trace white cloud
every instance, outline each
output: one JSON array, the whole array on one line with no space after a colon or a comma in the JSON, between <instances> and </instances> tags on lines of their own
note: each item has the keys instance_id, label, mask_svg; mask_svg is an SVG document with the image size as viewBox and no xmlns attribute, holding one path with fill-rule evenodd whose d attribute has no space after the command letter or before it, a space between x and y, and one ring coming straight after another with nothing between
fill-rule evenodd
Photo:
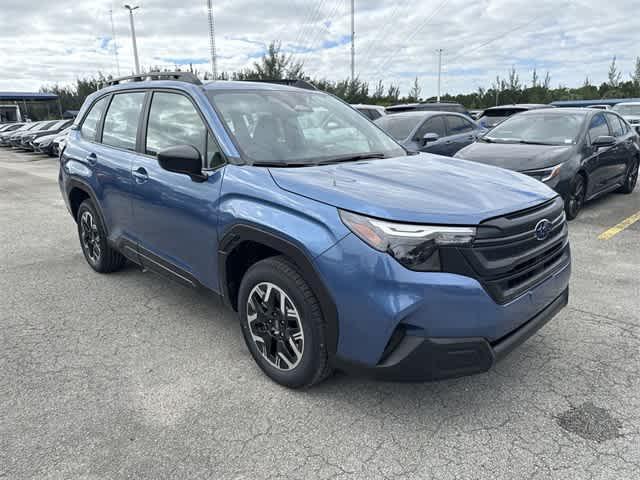
<instances>
[{"instance_id":1,"label":"white cloud","mask_svg":"<svg viewBox=\"0 0 640 480\"><path fill-rule=\"evenodd\" d=\"M595 83L604 82L611 57L615 54L625 75L632 70L637 50L637 0L610 0L604 8L594 8L592 0L487 0L439 0L427 2L414 2L407 0L356 0L356 62L359 75L373 83L379 79L400 84L405 93L414 76L418 76L425 96L435 95L437 68L436 48L444 49L443 90L454 93L471 91L490 84L497 74L504 75L513 64L524 81L529 81L532 68L551 71L553 84L580 85L587 75ZM35 90L44 84L72 82L76 78L101 72L116 75L109 11L113 9L121 73L127 74L134 68L127 11L118 3L107 0L3 0L0 15L0 61L3 67L0 77L0 90ZM306 71L313 76L341 79L349 75L349 2L342 0L271 0L215 0L215 7L219 70L232 71L249 65L271 40L278 40L305 63ZM144 66L173 64L193 59L200 70L210 69L206 0L181 0L178 8L174 0L143 0L135 14L140 60Z\"/></svg>"}]
</instances>

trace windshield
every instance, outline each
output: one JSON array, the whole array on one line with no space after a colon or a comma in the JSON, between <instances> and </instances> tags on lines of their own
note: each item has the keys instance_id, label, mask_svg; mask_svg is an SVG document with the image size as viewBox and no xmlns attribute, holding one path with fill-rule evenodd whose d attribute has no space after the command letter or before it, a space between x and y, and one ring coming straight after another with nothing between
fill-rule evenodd
<instances>
[{"instance_id":1,"label":"windshield","mask_svg":"<svg viewBox=\"0 0 640 480\"><path fill-rule=\"evenodd\" d=\"M487 141L502 143L528 143L554 145L560 145L575 144L585 117L581 114L536 113L511 116L492 130L483 138Z\"/></svg>"},{"instance_id":2,"label":"windshield","mask_svg":"<svg viewBox=\"0 0 640 480\"><path fill-rule=\"evenodd\" d=\"M373 154L386 157L406 155L405 151L388 136L355 110L330 95L308 91L270 90L208 92L209 97L220 113L241 151L243 156L254 163L285 164L295 163L303 165L343 158Z\"/></svg>"},{"instance_id":3,"label":"windshield","mask_svg":"<svg viewBox=\"0 0 640 480\"><path fill-rule=\"evenodd\" d=\"M623 116L640 116L640 104L634 105L626 105L618 104L611 109Z\"/></svg>"},{"instance_id":4,"label":"windshield","mask_svg":"<svg viewBox=\"0 0 640 480\"><path fill-rule=\"evenodd\" d=\"M403 140L407 138L418 124L424 117L418 116L389 115L391 116L382 117L374 122L390 135L397 140Z\"/></svg>"}]
</instances>

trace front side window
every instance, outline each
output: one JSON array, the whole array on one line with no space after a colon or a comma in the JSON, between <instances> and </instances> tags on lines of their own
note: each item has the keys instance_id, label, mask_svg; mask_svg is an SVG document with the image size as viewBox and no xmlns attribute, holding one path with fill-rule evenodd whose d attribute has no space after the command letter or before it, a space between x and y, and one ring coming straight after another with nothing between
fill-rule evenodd
<instances>
[{"instance_id":1,"label":"front side window","mask_svg":"<svg viewBox=\"0 0 640 480\"><path fill-rule=\"evenodd\" d=\"M451 115L447 115L446 119L449 135L456 135L471 132L474 128L472 124L466 120L460 117Z\"/></svg>"},{"instance_id":2,"label":"front side window","mask_svg":"<svg viewBox=\"0 0 640 480\"><path fill-rule=\"evenodd\" d=\"M423 138L427 133L434 133L441 137L446 137L447 133L446 129L445 122L442 116L438 115L428 119L420 128L417 133L416 137L419 139Z\"/></svg>"},{"instance_id":3,"label":"front side window","mask_svg":"<svg viewBox=\"0 0 640 480\"><path fill-rule=\"evenodd\" d=\"M145 96L145 92L130 92L132 93L115 94L110 104L105 117L102 138L102 143L111 146L134 151L136 146L136 137L138 124Z\"/></svg>"},{"instance_id":4,"label":"front side window","mask_svg":"<svg viewBox=\"0 0 640 480\"><path fill-rule=\"evenodd\" d=\"M613 114L607 114L607 120L610 126L612 132L614 136L619 137L623 136L626 132L624 125L620 118Z\"/></svg>"},{"instance_id":5,"label":"front side window","mask_svg":"<svg viewBox=\"0 0 640 480\"><path fill-rule=\"evenodd\" d=\"M302 165L336 161L372 154L386 157L406 155L405 151L388 136L359 113L335 98L324 93L301 90L250 90L246 91L210 91L209 96L244 156L253 163L286 164L294 163Z\"/></svg>"},{"instance_id":6,"label":"front side window","mask_svg":"<svg viewBox=\"0 0 640 480\"><path fill-rule=\"evenodd\" d=\"M82 137L86 139L91 141L95 140L96 136L97 126L106 105L107 99L109 97L104 97L96 102L91 109L85 118L80 131Z\"/></svg>"},{"instance_id":7,"label":"front side window","mask_svg":"<svg viewBox=\"0 0 640 480\"><path fill-rule=\"evenodd\" d=\"M589 136L592 142L594 140L600 136L609 136L610 134L609 128L607 123L603 114L598 114L592 118L589 128Z\"/></svg>"}]
</instances>

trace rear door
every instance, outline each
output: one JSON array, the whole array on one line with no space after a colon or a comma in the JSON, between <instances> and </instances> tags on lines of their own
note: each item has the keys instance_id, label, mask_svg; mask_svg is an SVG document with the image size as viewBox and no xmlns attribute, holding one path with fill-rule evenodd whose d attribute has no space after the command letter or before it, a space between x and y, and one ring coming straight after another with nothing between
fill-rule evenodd
<instances>
[{"instance_id":1,"label":"rear door","mask_svg":"<svg viewBox=\"0 0 640 480\"><path fill-rule=\"evenodd\" d=\"M217 209L224 168L223 157L196 103L185 93L175 90L156 90L147 101L140 139L140 151L131 165L131 175L134 181L133 210L135 233L140 260L148 268L191 286L201 283L214 290L218 291L217 262ZM157 161L157 153L166 148L178 145L192 145L200 152L203 160L203 168L207 173L207 179L202 182L193 181L189 176L164 170Z\"/></svg>"},{"instance_id":2,"label":"rear door","mask_svg":"<svg viewBox=\"0 0 640 480\"><path fill-rule=\"evenodd\" d=\"M611 163L608 174L607 183L613 184L622 182L626 175L628 168L628 164L635 156L635 148L632 134L624 122L615 114L608 112L605 113L612 134L616 139L617 145L614 151L615 157L611 157Z\"/></svg>"},{"instance_id":3,"label":"rear door","mask_svg":"<svg viewBox=\"0 0 640 480\"><path fill-rule=\"evenodd\" d=\"M132 217L131 202L132 184L130 170L134 154L137 125L145 92L119 93L102 97L91 106L81 124L80 129L70 131L74 139L63 151L65 167L74 178L89 185L94 193L111 241L119 243L130 234Z\"/></svg>"},{"instance_id":4,"label":"rear door","mask_svg":"<svg viewBox=\"0 0 640 480\"><path fill-rule=\"evenodd\" d=\"M448 155L452 156L459 150L475 141L477 137L477 127L471 122L462 116L452 115L446 115L445 118L448 136L447 140L449 148L448 151Z\"/></svg>"},{"instance_id":5,"label":"rear door","mask_svg":"<svg viewBox=\"0 0 640 480\"><path fill-rule=\"evenodd\" d=\"M449 148L447 144L447 134L445 122L442 115L437 115L427 118L417 130L414 139L420 146L419 151L443 155L447 155ZM422 139L426 133L436 133L439 137L437 141L430 142L423 146Z\"/></svg>"}]
</instances>

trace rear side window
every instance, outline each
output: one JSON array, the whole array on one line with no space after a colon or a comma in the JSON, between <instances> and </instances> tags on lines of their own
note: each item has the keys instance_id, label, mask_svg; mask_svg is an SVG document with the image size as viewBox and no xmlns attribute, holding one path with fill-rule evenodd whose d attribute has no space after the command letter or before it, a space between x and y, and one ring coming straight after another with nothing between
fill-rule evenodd
<instances>
[{"instance_id":1,"label":"rear side window","mask_svg":"<svg viewBox=\"0 0 640 480\"><path fill-rule=\"evenodd\" d=\"M458 116L448 115L446 118L447 127L449 135L453 135L462 134L467 132L471 132L474 128L472 124L468 121Z\"/></svg>"},{"instance_id":2,"label":"rear side window","mask_svg":"<svg viewBox=\"0 0 640 480\"><path fill-rule=\"evenodd\" d=\"M105 117L102 138L102 144L134 151L136 146L136 141L137 129L145 94L144 92L134 92L114 95Z\"/></svg>"},{"instance_id":3,"label":"rear side window","mask_svg":"<svg viewBox=\"0 0 640 480\"><path fill-rule=\"evenodd\" d=\"M592 118L589 129L589 136L592 141L600 136L606 136L610 135L609 128L603 114L598 114Z\"/></svg>"},{"instance_id":4,"label":"rear side window","mask_svg":"<svg viewBox=\"0 0 640 480\"><path fill-rule=\"evenodd\" d=\"M441 137L447 136L445 124L444 120L442 116L434 116L427 120L420 128L417 133L416 137L421 138L428 133L434 133Z\"/></svg>"},{"instance_id":5,"label":"rear side window","mask_svg":"<svg viewBox=\"0 0 640 480\"><path fill-rule=\"evenodd\" d=\"M191 145L198 150L205 161L205 168L213 168L222 162L222 157L215 141L208 131L201 117L190 100L185 95L162 92L155 92L153 96L150 109L147 130L145 152L150 155L156 155L160 151L171 146L182 145Z\"/></svg>"},{"instance_id":6,"label":"rear side window","mask_svg":"<svg viewBox=\"0 0 640 480\"><path fill-rule=\"evenodd\" d=\"M106 105L107 99L109 97L104 97L96 102L91 109L85 118L80 131L82 137L93 142L96 138L97 126Z\"/></svg>"}]
</instances>

